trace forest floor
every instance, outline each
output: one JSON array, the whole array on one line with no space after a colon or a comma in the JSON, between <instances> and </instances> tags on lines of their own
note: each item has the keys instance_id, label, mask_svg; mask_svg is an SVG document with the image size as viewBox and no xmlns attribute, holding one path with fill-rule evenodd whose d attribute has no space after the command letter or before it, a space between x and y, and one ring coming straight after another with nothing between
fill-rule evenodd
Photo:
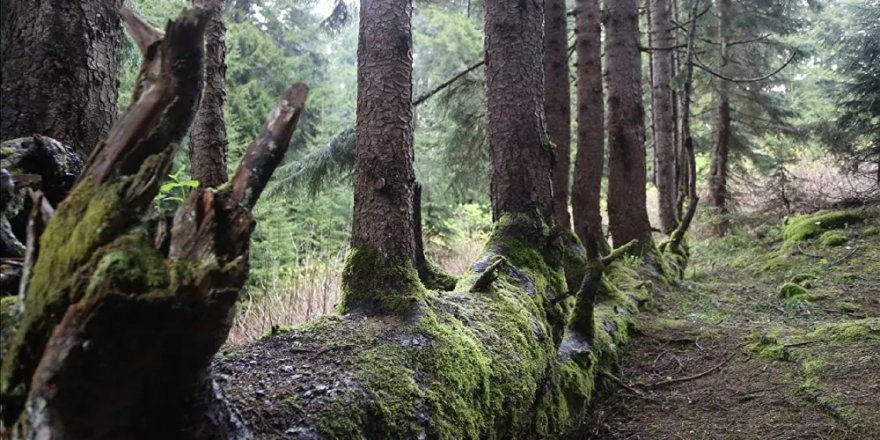
<instances>
[{"instance_id":1,"label":"forest floor","mask_svg":"<svg viewBox=\"0 0 880 440\"><path fill-rule=\"evenodd\" d=\"M829 233L797 242L785 240L783 219L759 215L744 220L727 237L696 240L692 245L692 264L682 282L657 294L654 304L642 315L616 371L603 374L584 439L878 439L880 434L880 207L860 211L864 220Z\"/></svg>"}]
</instances>

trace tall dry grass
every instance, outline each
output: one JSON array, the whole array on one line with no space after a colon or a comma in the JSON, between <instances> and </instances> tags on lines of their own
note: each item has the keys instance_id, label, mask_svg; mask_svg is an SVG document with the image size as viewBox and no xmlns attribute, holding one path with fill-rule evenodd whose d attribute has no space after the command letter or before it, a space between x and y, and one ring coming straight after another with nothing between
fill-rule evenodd
<instances>
[{"instance_id":1,"label":"tall dry grass","mask_svg":"<svg viewBox=\"0 0 880 440\"><path fill-rule=\"evenodd\" d=\"M341 297L341 275L344 263L344 252L339 252L334 258L314 260L311 253L307 254L301 265L293 267L276 267L271 271L267 281L259 285L247 288L244 293L245 299L239 306L233 327L226 342L232 345L239 345L259 339L263 335L271 331L273 327L291 327L311 320L323 315L332 314Z\"/></svg>"},{"instance_id":2,"label":"tall dry grass","mask_svg":"<svg viewBox=\"0 0 880 440\"><path fill-rule=\"evenodd\" d=\"M256 286L248 288L244 293L245 298L240 305L226 344L239 345L254 341L271 331L273 327L290 327L307 322L321 316L335 313L342 294L341 278L346 250L342 249L334 258L315 259L308 250L301 265L293 267L273 267L267 281ZM482 234L474 233L462 238L451 248L435 245L429 241L427 253L434 262L450 274L458 275L467 270L483 249L485 238Z\"/></svg>"}]
</instances>

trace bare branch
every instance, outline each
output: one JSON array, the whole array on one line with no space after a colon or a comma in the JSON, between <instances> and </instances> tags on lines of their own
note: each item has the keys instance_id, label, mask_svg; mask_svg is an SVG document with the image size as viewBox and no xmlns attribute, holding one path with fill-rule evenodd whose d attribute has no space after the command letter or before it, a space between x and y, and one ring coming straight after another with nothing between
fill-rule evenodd
<instances>
[{"instance_id":1,"label":"bare branch","mask_svg":"<svg viewBox=\"0 0 880 440\"><path fill-rule=\"evenodd\" d=\"M251 144L242 159L231 182L232 191L227 199L227 203L237 203L247 209L251 209L257 201L275 169L284 157L290 140L303 109L310 89L303 83L296 83L287 90L275 108L270 114L259 135Z\"/></svg>"},{"instance_id":2,"label":"bare branch","mask_svg":"<svg viewBox=\"0 0 880 440\"><path fill-rule=\"evenodd\" d=\"M693 65L714 76L725 81L736 83L748 83L764 81L779 73L793 61L796 55L792 53L792 56L781 66L775 70L767 74L760 77L747 79L737 78L730 78L714 71L708 67L698 62L694 62Z\"/></svg>"}]
</instances>

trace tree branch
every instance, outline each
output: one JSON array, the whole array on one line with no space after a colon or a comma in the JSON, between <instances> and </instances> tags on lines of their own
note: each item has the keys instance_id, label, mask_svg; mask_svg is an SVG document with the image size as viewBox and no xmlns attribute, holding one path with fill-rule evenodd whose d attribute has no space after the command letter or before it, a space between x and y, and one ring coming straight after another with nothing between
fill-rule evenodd
<instances>
[{"instance_id":1,"label":"tree branch","mask_svg":"<svg viewBox=\"0 0 880 440\"><path fill-rule=\"evenodd\" d=\"M296 83L286 91L275 108L270 114L262 129L260 134L252 143L243 157L231 181L232 192L227 198L227 202L240 204L247 209L251 209L257 201L275 169L279 165L285 154L291 137L294 131L308 96L309 89L304 83Z\"/></svg>"},{"instance_id":2,"label":"tree branch","mask_svg":"<svg viewBox=\"0 0 880 440\"><path fill-rule=\"evenodd\" d=\"M760 77L747 79L735 78L728 77L716 72L704 65L695 61L693 65L714 76L725 81L736 83L748 83L764 81L770 78L781 71L793 61L796 56L794 53L782 66L767 74Z\"/></svg>"}]
</instances>

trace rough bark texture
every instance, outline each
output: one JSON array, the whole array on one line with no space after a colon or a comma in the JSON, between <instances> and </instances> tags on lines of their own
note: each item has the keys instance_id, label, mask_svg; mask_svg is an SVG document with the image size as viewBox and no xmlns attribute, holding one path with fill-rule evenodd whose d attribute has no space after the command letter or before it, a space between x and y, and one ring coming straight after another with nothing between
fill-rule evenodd
<instances>
[{"instance_id":1,"label":"rough bark texture","mask_svg":"<svg viewBox=\"0 0 880 440\"><path fill-rule=\"evenodd\" d=\"M729 95L730 84L722 79L718 79L716 84L717 96L717 104L715 120L715 136L710 168L709 199L710 204L721 217L714 225L717 233L722 234L726 232L726 221L724 217L728 210L728 200L727 182L729 146L731 135L731 121ZM720 43L720 74L725 75L728 62L727 44L730 40L731 0L718 0L718 39Z\"/></svg>"},{"instance_id":2,"label":"rough bark texture","mask_svg":"<svg viewBox=\"0 0 880 440\"><path fill-rule=\"evenodd\" d=\"M132 26L146 57L131 104L92 156L80 180L49 221L40 242L39 252L24 301L25 307L2 363L2 430L15 438L138 439L169 438L220 439L240 438L245 432L235 412L229 408L209 378L210 360L226 339L238 293L247 276L249 239L254 223L249 211L284 154L309 89L301 84L291 87L270 116L259 138L250 146L230 185L219 191L194 190L175 214L168 230L143 219L171 163L176 148L190 126L201 93L203 40L207 17L201 11L187 11L168 26L163 40L143 26ZM128 10L126 20L137 20Z\"/></svg>"},{"instance_id":3,"label":"rough bark texture","mask_svg":"<svg viewBox=\"0 0 880 440\"><path fill-rule=\"evenodd\" d=\"M574 219L574 231L584 244L589 244L602 239L602 220L600 211L601 181L603 172L605 120L602 78L600 12L598 0L578 0L576 4L577 104L577 147L572 194L572 207Z\"/></svg>"},{"instance_id":4,"label":"rough bark texture","mask_svg":"<svg viewBox=\"0 0 880 440\"><path fill-rule=\"evenodd\" d=\"M2 75L0 86L0 140L40 134L54 138L65 144L70 145L84 158L107 133L117 115L117 82L122 34L118 11L123 0L89 0L72 2L68 0L17 0L10 3L0 34L0 68Z\"/></svg>"},{"instance_id":5,"label":"rough bark texture","mask_svg":"<svg viewBox=\"0 0 880 440\"><path fill-rule=\"evenodd\" d=\"M608 205L609 227L614 244L619 246L632 240L645 244L650 243L651 231L646 208L645 146L644 113L641 89L641 74L637 0L622 0L609 3L606 7L606 51L608 78L608 103L609 109L608 132L609 154L609 176Z\"/></svg>"},{"instance_id":6,"label":"rough bark texture","mask_svg":"<svg viewBox=\"0 0 880 440\"><path fill-rule=\"evenodd\" d=\"M541 219L548 224L553 224L553 206L551 182L552 147L546 134L544 123L543 38L543 2L514 0L489 0L485 7L485 45L488 115L488 139L491 163L491 197L494 220L498 220L502 213L523 213Z\"/></svg>"},{"instance_id":7,"label":"rough bark texture","mask_svg":"<svg viewBox=\"0 0 880 440\"><path fill-rule=\"evenodd\" d=\"M228 181L227 162L228 144L224 114L226 98L225 82L226 68L225 60L226 50L225 41L226 27L224 23L224 0L194 0L192 4L202 7L211 13L211 19L206 30L205 49L205 76L203 93L201 102L190 130L189 146L190 172L193 179L199 181L202 188L217 187Z\"/></svg>"},{"instance_id":8,"label":"rough bark texture","mask_svg":"<svg viewBox=\"0 0 880 440\"><path fill-rule=\"evenodd\" d=\"M548 136L555 146L555 159L553 163L553 205L555 221L560 227L571 228L571 219L568 209L569 202L571 125L569 69L568 56L568 36L565 0L547 0L545 4L544 31L544 45L545 49L544 60L544 106Z\"/></svg>"},{"instance_id":9,"label":"rough bark texture","mask_svg":"<svg viewBox=\"0 0 880 440\"><path fill-rule=\"evenodd\" d=\"M345 291L342 307L346 310L358 309L386 313L407 313L420 295L421 286L414 274L416 260L413 200L414 175L413 162L412 65L411 0L372 0L361 2L358 47L358 89L354 209L352 247L343 276Z\"/></svg>"},{"instance_id":10,"label":"rough bark texture","mask_svg":"<svg viewBox=\"0 0 880 440\"><path fill-rule=\"evenodd\" d=\"M652 110L656 184L658 191L659 213L661 230L665 233L669 233L676 227L677 219L676 209L674 119L672 94L670 83L672 76L672 55L675 42L672 32L671 11L671 0L651 0L651 60L653 72L652 79Z\"/></svg>"}]
</instances>

